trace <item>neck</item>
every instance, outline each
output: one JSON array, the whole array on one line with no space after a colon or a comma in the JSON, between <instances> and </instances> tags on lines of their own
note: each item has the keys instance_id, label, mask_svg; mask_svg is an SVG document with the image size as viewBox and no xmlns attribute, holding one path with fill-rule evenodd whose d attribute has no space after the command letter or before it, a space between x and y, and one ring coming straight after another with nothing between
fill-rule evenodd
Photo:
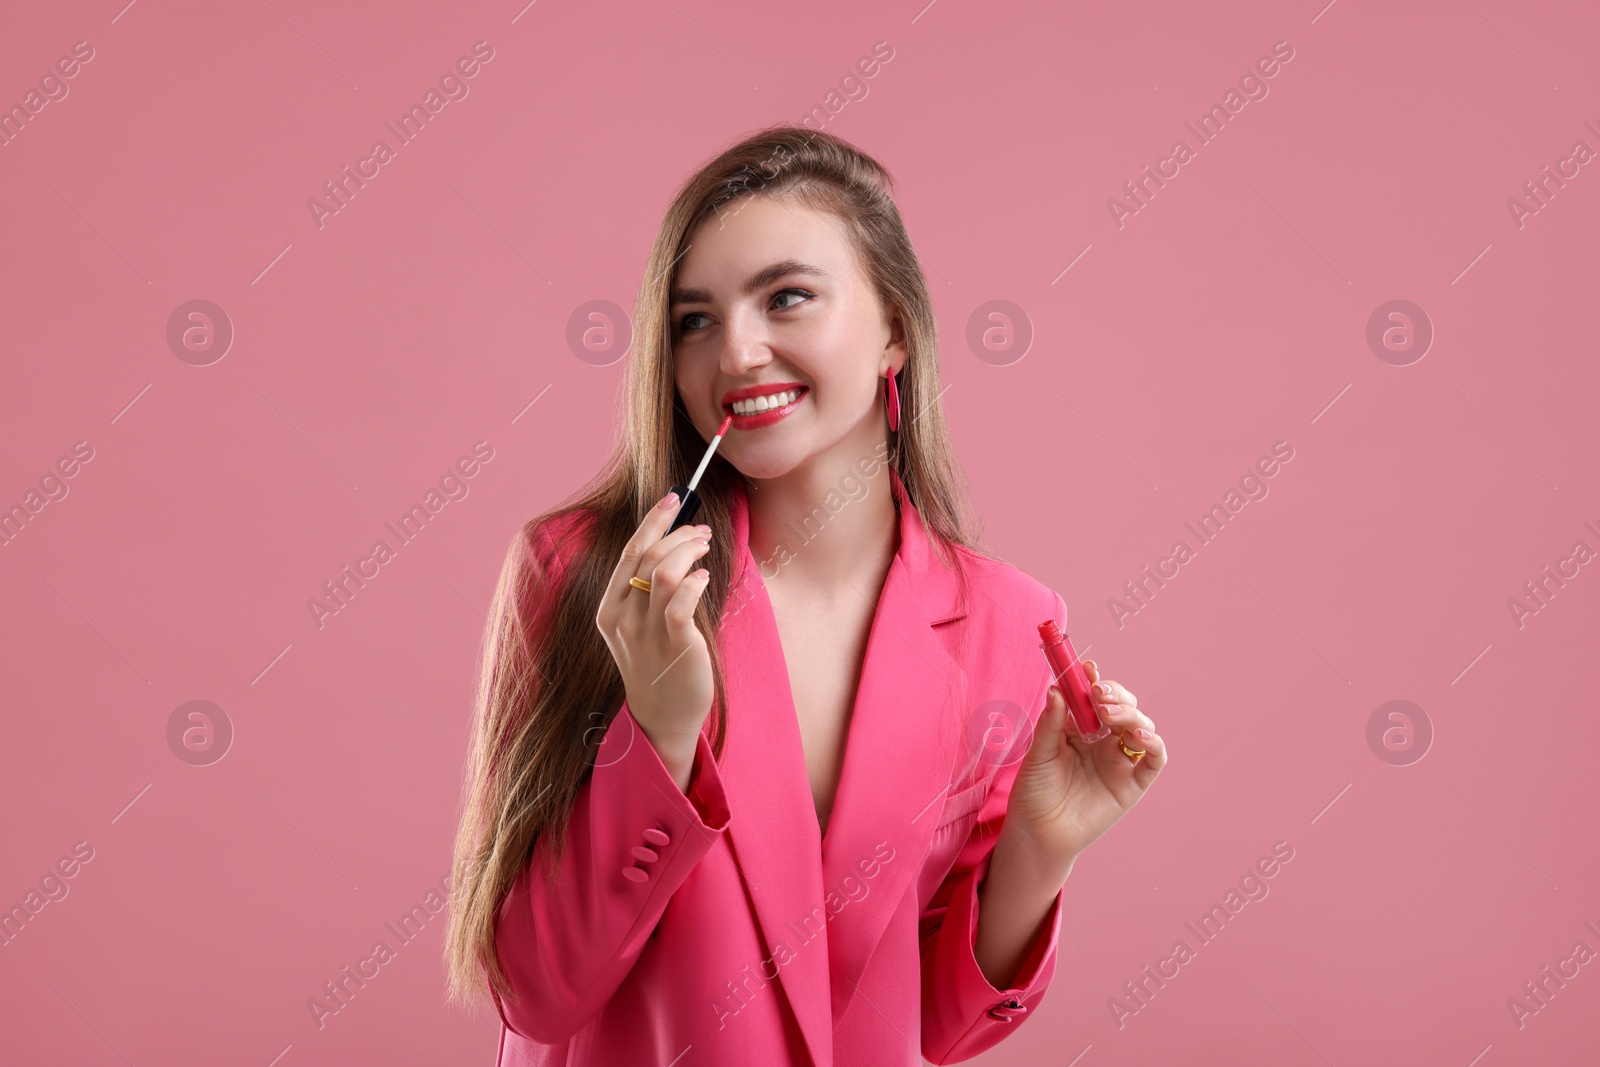
<instances>
[{"instance_id":1,"label":"neck","mask_svg":"<svg viewBox=\"0 0 1600 1067\"><path fill-rule=\"evenodd\" d=\"M749 547L768 590L800 599L836 601L863 595L874 599L899 547L899 517L895 504L890 468L872 447L852 452L844 449L837 456L819 455L780 477L745 482L749 522ZM861 467L875 472L867 477Z\"/></svg>"}]
</instances>

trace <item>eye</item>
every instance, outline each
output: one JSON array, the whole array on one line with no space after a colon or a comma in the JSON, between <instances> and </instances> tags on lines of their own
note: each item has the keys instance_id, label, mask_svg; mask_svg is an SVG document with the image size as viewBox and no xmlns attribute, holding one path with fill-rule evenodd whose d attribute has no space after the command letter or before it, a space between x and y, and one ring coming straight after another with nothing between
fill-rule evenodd
<instances>
[{"instance_id":1,"label":"eye","mask_svg":"<svg viewBox=\"0 0 1600 1067\"><path fill-rule=\"evenodd\" d=\"M814 294L799 288L789 288L780 291L774 295L773 299L776 301L787 295L796 295L804 297L808 299L813 298ZM785 307L779 307L774 310L788 310L797 305L789 305Z\"/></svg>"},{"instance_id":2,"label":"eye","mask_svg":"<svg viewBox=\"0 0 1600 1067\"><path fill-rule=\"evenodd\" d=\"M700 317L704 317L702 313L691 312L684 315L678 322L678 331L680 335L684 333L692 332L699 327L689 326L690 320Z\"/></svg>"}]
</instances>

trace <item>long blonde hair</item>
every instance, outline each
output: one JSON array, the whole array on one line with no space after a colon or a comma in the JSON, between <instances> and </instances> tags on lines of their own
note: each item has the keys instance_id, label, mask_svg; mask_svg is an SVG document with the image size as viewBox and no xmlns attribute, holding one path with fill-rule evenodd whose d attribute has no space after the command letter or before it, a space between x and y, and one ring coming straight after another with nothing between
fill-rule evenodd
<instances>
[{"instance_id":1,"label":"long blonde hair","mask_svg":"<svg viewBox=\"0 0 1600 1067\"><path fill-rule=\"evenodd\" d=\"M902 316L908 357L897 378L903 413L888 456L927 527L936 551L948 562L954 545L977 548L963 479L941 410L936 321L924 276L894 200L892 178L880 163L832 134L779 124L738 141L691 175L667 210L651 252L634 310L634 346L625 373L622 430L602 470L574 496L521 526L504 560L484 641L454 860L445 950L449 1000L467 1005L489 983L502 998L513 995L495 945L495 922L503 900L531 857L537 835L547 833L552 875L564 847L568 817L604 732L626 697L622 677L595 623L596 606L625 543L669 485L685 485L706 445L676 398L668 295L690 235L699 223L746 196L784 197L841 219L879 300ZM719 757L728 728L723 670L715 639L729 596L734 553L715 551L702 561L712 575L694 617L710 648L716 695L707 735ZM740 473L718 455L701 478L699 521L713 526L713 546L731 543L731 497ZM558 546L548 531L567 530ZM571 560L558 574L557 553Z\"/></svg>"}]
</instances>

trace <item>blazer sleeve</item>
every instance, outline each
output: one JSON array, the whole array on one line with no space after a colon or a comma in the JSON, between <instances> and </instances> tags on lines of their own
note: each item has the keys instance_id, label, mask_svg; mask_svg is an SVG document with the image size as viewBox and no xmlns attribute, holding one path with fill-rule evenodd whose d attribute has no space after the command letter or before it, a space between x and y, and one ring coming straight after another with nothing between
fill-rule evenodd
<instances>
[{"instance_id":1,"label":"blazer sleeve","mask_svg":"<svg viewBox=\"0 0 1600 1067\"><path fill-rule=\"evenodd\" d=\"M986 877L1018 767L1014 764L998 769L976 821L951 870L931 898L919 924L922 977L922 1055L934 1065L964 1061L996 1045L1017 1028L1041 1002L1056 969L1059 929L1065 886L1057 894L1012 983L1002 990L990 985L977 962L975 952L979 907L978 892ZM1033 706L1035 727L1050 680L1049 667L1040 656L1041 679ZM1064 627L1066 612L1064 601L1055 594L1055 620Z\"/></svg>"},{"instance_id":2,"label":"blazer sleeve","mask_svg":"<svg viewBox=\"0 0 1600 1067\"><path fill-rule=\"evenodd\" d=\"M951 871L923 914L924 930L932 923L931 931L923 934L921 945L922 981L922 1054L931 1064L953 1064L977 1055L1003 1040L1040 1004L1055 972L1059 923L1064 892L1058 893L1033 944L1011 985L1001 990L989 984L974 956L979 905L977 893L986 875L994 837L986 853L966 872Z\"/></svg>"},{"instance_id":3,"label":"blazer sleeve","mask_svg":"<svg viewBox=\"0 0 1600 1067\"><path fill-rule=\"evenodd\" d=\"M578 792L570 820L565 852L553 879L545 877L545 838L537 838L531 862L523 869L497 914L496 945L516 998L495 999L506 1028L544 1045L564 1043L599 1010L625 978L680 884L715 845L730 819L726 796L706 735L700 735L688 793L682 792L624 702L597 751L595 767Z\"/></svg>"},{"instance_id":4,"label":"blazer sleeve","mask_svg":"<svg viewBox=\"0 0 1600 1067\"><path fill-rule=\"evenodd\" d=\"M493 996L505 1027L541 1044L562 1044L586 1024L623 982L679 886L724 834L730 815L723 784L705 732L700 734L687 792L680 789L624 700L596 749L592 768L578 790L570 816L564 853L553 878L546 876L549 852L544 834L536 837L531 856L497 911L494 939L514 996ZM552 596L581 545L584 533L571 521L537 527L526 540L519 580L501 586L519 613L519 627L531 634L543 633Z\"/></svg>"}]
</instances>

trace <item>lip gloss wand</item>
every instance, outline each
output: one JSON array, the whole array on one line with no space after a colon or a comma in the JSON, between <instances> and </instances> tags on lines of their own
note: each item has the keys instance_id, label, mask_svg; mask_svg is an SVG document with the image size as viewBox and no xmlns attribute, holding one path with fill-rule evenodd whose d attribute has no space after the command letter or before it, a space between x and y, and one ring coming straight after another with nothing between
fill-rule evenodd
<instances>
[{"instance_id":1,"label":"lip gloss wand","mask_svg":"<svg viewBox=\"0 0 1600 1067\"><path fill-rule=\"evenodd\" d=\"M699 481L732 421L732 415L725 417L693 475L687 487L673 486L671 491L677 493L681 502L679 509L668 530L668 534L693 520L702 502L695 491Z\"/></svg>"},{"instance_id":2,"label":"lip gloss wand","mask_svg":"<svg viewBox=\"0 0 1600 1067\"><path fill-rule=\"evenodd\" d=\"M1054 621L1048 619L1037 626L1042 642L1041 646L1054 675L1053 680L1062 691L1067 707L1084 742L1093 743L1109 735L1112 728L1103 722L1093 704L1086 672L1066 633L1060 630Z\"/></svg>"}]
</instances>

